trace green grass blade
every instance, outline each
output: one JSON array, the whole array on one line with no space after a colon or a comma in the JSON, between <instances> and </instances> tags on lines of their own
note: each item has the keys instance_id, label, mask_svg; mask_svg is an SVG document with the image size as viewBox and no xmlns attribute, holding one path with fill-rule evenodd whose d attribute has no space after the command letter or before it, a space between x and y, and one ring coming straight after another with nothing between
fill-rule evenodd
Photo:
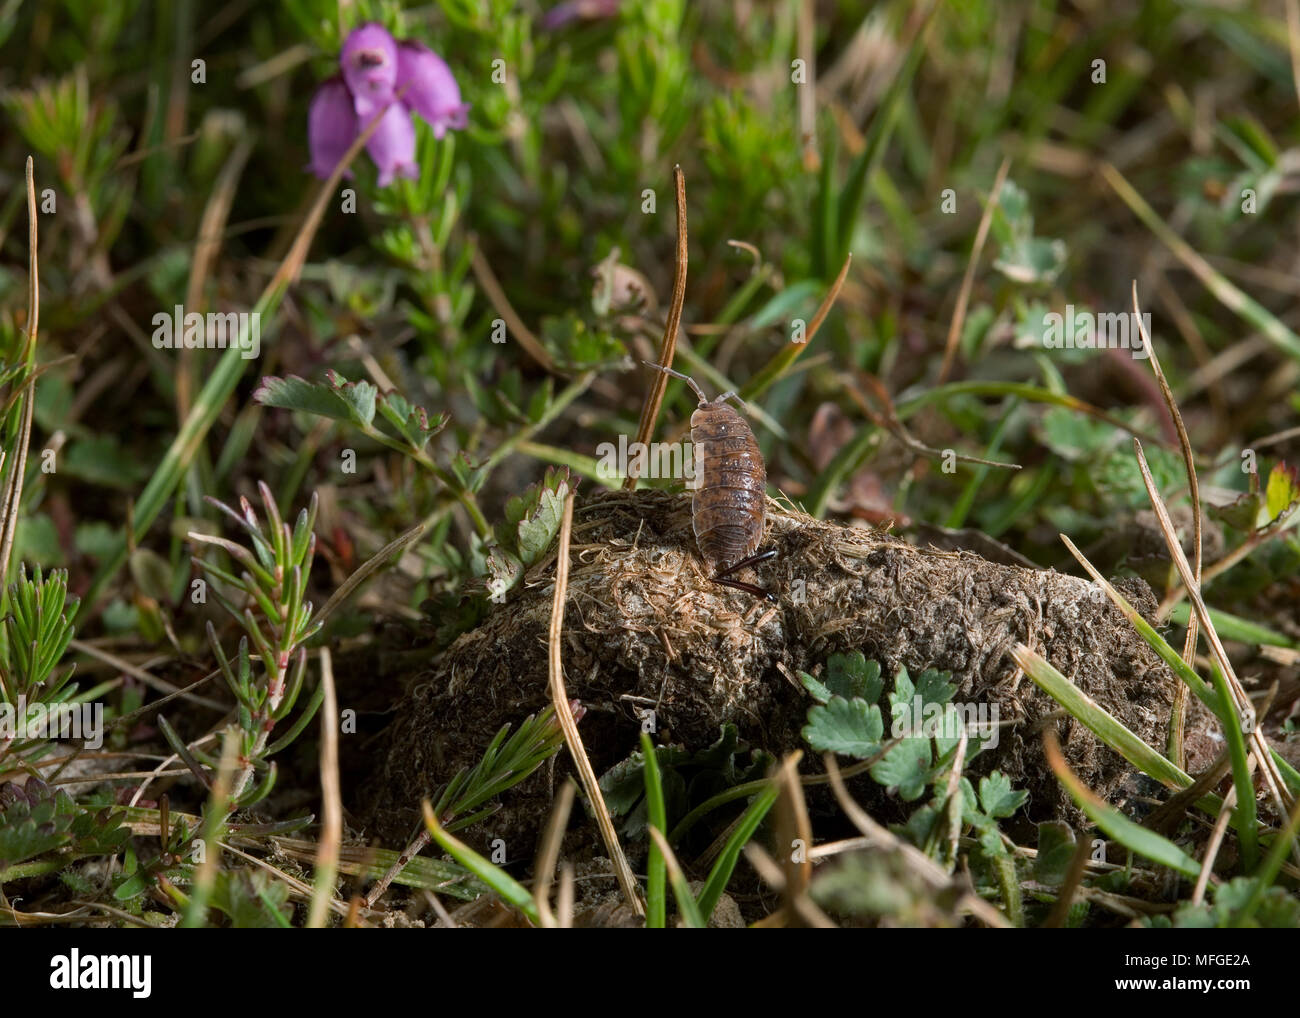
<instances>
[{"instance_id":1,"label":"green grass blade","mask_svg":"<svg viewBox=\"0 0 1300 1018\"><path fill-rule=\"evenodd\" d=\"M1084 813L1106 834L1135 853L1174 870L1192 879L1199 877L1200 867L1197 861L1164 837L1139 825L1105 803L1087 788L1069 768L1065 762L1055 738L1051 736L1046 742L1048 761L1060 781Z\"/></svg>"},{"instance_id":2,"label":"green grass blade","mask_svg":"<svg viewBox=\"0 0 1300 1018\"><path fill-rule=\"evenodd\" d=\"M1102 175L1130 208L1162 243L1189 269L1224 306L1262 333L1270 343L1294 359L1300 360L1300 337L1269 311L1246 294L1209 264L1194 248L1175 233L1121 174L1107 163L1101 165Z\"/></svg>"},{"instance_id":3,"label":"green grass blade","mask_svg":"<svg viewBox=\"0 0 1300 1018\"><path fill-rule=\"evenodd\" d=\"M829 260L822 270L823 277L828 277L834 266L839 265L849 253L855 223L861 207L867 184L880 163L899 117L903 102L925 52L925 42L937 5L933 5L925 16L925 20L913 39L903 63L873 117L862 153L851 169L836 210L835 237L834 247L828 252Z\"/></svg>"},{"instance_id":4,"label":"green grass blade","mask_svg":"<svg viewBox=\"0 0 1300 1018\"><path fill-rule=\"evenodd\" d=\"M1251 895L1238 914L1233 917L1233 926L1243 926L1251 919L1262 900L1265 893L1275 880L1288 853L1291 849L1300 830L1300 800L1292 809L1286 826L1277 835L1265 859L1257 873Z\"/></svg>"},{"instance_id":5,"label":"green grass blade","mask_svg":"<svg viewBox=\"0 0 1300 1018\"><path fill-rule=\"evenodd\" d=\"M646 928L662 928L666 926L666 866L663 854L655 840L651 839L648 851L646 895ZM643 769L649 824L657 830L666 833L667 822L661 777L652 741L644 730L641 734L641 746L645 763Z\"/></svg>"},{"instance_id":6,"label":"green grass blade","mask_svg":"<svg viewBox=\"0 0 1300 1018\"><path fill-rule=\"evenodd\" d=\"M700 913L710 917L733 873L741 852L778 798L779 788L775 782L768 782L768 787L755 798L728 839L713 866L708 878L697 899Z\"/></svg>"},{"instance_id":7,"label":"green grass blade","mask_svg":"<svg viewBox=\"0 0 1300 1018\"><path fill-rule=\"evenodd\" d=\"M1293 649L1300 648L1300 643L1267 627L1220 610L1211 608L1209 614L1221 639L1230 640L1257 645L1275 646ZM1187 626L1191 612L1190 605L1184 601L1173 607L1170 616L1171 620L1180 625Z\"/></svg>"},{"instance_id":8,"label":"green grass blade","mask_svg":"<svg viewBox=\"0 0 1300 1018\"><path fill-rule=\"evenodd\" d=\"M1170 788L1181 789L1192 785L1192 778L1158 752L1150 747L1112 715L1105 710L1042 657L1024 645L1017 645L1011 652L1012 658L1039 687L1059 703L1070 715L1083 724L1108 746L1120 754L1135 767Z\"/></svg>"},{"instance_id":9,"label":"green grass blade","mask_svg":"<svg viewBox=\"0 0 1300 1018\"><path fill-rule=\"evenodd\" d=\"M1241 840L1243 860L1248 868L1253 867L1258 857L1255 798L1253 782L1249 766L1245 735L1234 698L1222 673L1214 666L1214 686L1211 690L1182 658L1099 572L1090 563L1068 538L1061 534L1063 542L1094 580L1098 583L1144 639L1219 719L1228 746L1238 799L1233 822Z\"/></svg>"},{"instance_id":10,"label":"green grass blade","mask_svg":"<svg viewBox=\"0 0 1300 1018\"><path fill-rule=\"evenodd\" d=\"M533 895L507 873L444 830L434 815L430 803L426 799L422 805L425 823L432 839L458 863L489 887L504 902L518 909L535 925L541 925Z\"/></svg>"},{"instance_id":11,"label":"green grass blade","mask_svg":"<svg viewBox=\"0 0 1300 1018\"><path fill-rule=\"evenodd\" d=\"M682 921L687 928L706 928L707 923L698 906L683 872L664 834L658 828L648 828L649 832L654 843L664 858L669 877Z\"/></svg>"}]
</instances>

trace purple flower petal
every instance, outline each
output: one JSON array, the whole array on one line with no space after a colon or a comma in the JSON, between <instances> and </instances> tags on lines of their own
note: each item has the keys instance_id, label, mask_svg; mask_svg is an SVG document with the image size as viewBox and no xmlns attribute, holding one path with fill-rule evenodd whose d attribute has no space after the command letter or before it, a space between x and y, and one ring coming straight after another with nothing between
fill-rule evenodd
<instances>
[{"instance_id":1,"label":"purple flower petal","mask_svg":"<svg viewBox=\"0 0 1300 1018\"><path fill-rule=\"evenodd\" d=\"M416 138L414 126L410 114L401 103L394 102L385 112L379 125L367 143L367 150L378 168L378 186L386 187L398 176L418 178L418 167L415 160Z\"/></svg>"},{"instance_id":2,"label":"purple flower petal","mask_svg":"<svg viewBox=\"0 0 1300 1018\"><path fill-rule=\"evenodd\" d=\"M399 43L397 89L402 91L402 101L431 125L437 138L442 138L448 128L461 129L466 127L469 104L462 102L459 87L448 65L435 53L422 43L408 40Z\"/></svg>"},{"instance_id":3,"label":"purple flower petal","mask_svg":"<svg viewBox=\"0 0 1300 1018\"><path fill-rule=\"evenodd\" d=\"M557 30L576 20L591 20L612 17L618 13L621 0L566 0L547 11L540 21L540 25L543 30L552 31Z\"/></svg>"},{"instance_id":4,"label":"purple flower petal","mask_svg":"<svg viewBox=\"0 0 1300 1018\"><path fill-rule=\"evenodd\" d=\"M321 85L312 100L309 109L308 141L311 160L310 171L320 179L328 178L340 160L359 134L359 125L352 98L343 81L337 77L328 80ZM346 170L344 175L351 178L352 170Z\"/></svg>"},{"instance_id":5,"label":"purple flower petal","mask_svg":"<svg viewBox=\"0 0 1300 1018\"><path fill-rule=\"evenodd\" d=\"M352 30L344 43L340 56L343 76L352 95L357 116L367 119L391 100L398 75L397 58L397 43L384 27L376 23L369 23Z\"/></svg>"}]
</instances>

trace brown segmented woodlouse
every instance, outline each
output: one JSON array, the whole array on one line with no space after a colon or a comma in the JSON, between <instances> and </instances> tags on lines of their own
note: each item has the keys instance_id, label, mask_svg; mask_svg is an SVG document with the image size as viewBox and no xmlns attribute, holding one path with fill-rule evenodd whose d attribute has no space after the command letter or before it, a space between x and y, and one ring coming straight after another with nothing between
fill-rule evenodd
<instances>
[{"instance_id":1,"label":"brown segmented woodlouse","mask_svg":"<svg viewBox=\"0 0 1300 1018\"><path fill-rule=\"evenodd\" d=\"M695 475L695 491L692 502L692 523L699 551L713 574L712 581L776 602L776 596L758 586L731 578L733 573L776 555L775 549L756 555L764 533L766 502L766 469L756 440L745 419L725 401L737 394L729 391L710 401L691 377L661 365L643 361L648 366L687 382L700 401L691 418L692 455Z\"/></svg>"}]
</instances>

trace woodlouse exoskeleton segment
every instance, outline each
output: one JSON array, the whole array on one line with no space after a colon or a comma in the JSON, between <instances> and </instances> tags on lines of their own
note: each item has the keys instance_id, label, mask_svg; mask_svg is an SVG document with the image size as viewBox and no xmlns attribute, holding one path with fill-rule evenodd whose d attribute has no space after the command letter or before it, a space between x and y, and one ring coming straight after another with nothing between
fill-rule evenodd
<instances>
[{"instance_id":1,"label":"woodlouse exoskeleton segment","mask_svg":"<svg viewBox=\"0 0 1300 1018\"><path fill-rule=\"evenodd\" d=\"M743 417L725 401L737 394L726 392L710 402L694 380L680 372L646 361L646 365L687 382L700 401L690 420L696 485L692 503L692 521L699 551L713 573L712 581L776 602L776 596L759 586L730 578L734 573L776 555L775 549L756 554L764 532L766 500L766 469L756 439Z\"/></svg>"}]
</instances>

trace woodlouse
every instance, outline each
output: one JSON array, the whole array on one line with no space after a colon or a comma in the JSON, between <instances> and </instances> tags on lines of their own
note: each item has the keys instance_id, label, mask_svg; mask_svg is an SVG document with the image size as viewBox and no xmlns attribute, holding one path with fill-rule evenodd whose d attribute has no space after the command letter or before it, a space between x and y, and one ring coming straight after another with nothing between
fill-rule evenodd
<instances>
[{"instance_id":1,"label":"woodlouse","mask_svg":"<svg viewBox=\"0 0 1300 1018\"><path fill-rule=\"evenodd\" d=\"M764 533L766 502L766 466L752 431L742 416L725 402L737 393L726 392L710 402L692 377L648 361L642 363L687 382L700 401L690 420L696 488L692 502L692 521L698 549L713 574L712 581L776 602L776 596L758 586L731 578L734 573L776 555L775 549L756 555Z\"/></svg>"}]
</instances>

